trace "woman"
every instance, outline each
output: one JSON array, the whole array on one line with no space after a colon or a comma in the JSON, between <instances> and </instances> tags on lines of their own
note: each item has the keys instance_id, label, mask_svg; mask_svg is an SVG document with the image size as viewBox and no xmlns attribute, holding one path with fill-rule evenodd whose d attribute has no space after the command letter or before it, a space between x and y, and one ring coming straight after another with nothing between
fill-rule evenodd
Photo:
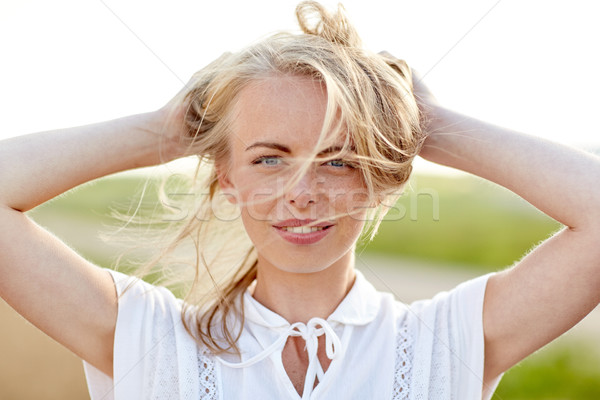
<instances>
[{"instance_id":1,"label":"woman","mask_svg":"<svg viewBox=\"0 0 600 400\"><path fill-rule=\"evenodd\" d=\"M361 50L360 40L341 12L331 15L314 2L300 4L297 15L305 35L277 35L236 54L226 54L196 74L182 93L160 110L84 127L60 130L5 141L0 148L1 215L0 295L29 321L84 359L93 398L395 398L489 398L503 372L574 325L600 302L600 267L595 239L599 233L600 163L595 157L462 116L439 105L425 87L416 82L413 93L411 72L402 61ZM376 291L353 268L353 249L368 219L376 224L409 177L415 155L469 172L506 186L567 227L509 270L470 281L451 291L407 307ZM160 163L191 153L200 155L202 167L211 171L206 180L210 201L201 202L167 249L173 249L186 238L198 241L192 251L200 285L210 278L201 274L202 269L224 268L225 284L216 279L212 297L199 302L197 289L184 304L167 291L90 264L27 219L24 212L81 183L119 171ZM210 213L216 214L216 200L225 199L236 208L252 246L223 242L215 252Z\"/></svg>"}]
</instances>

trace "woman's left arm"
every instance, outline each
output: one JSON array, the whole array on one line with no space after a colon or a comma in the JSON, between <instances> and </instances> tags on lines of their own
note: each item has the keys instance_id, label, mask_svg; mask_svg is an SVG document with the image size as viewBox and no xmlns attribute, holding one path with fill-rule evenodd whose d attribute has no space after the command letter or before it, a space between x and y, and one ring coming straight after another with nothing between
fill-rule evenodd
<instances>
[{"instance_id":1,"label":"woman's left arm","mask_svg":"<svg viewBox=\"0 0 600 400\"><path fill-rule=\"evenodd\" d=\"M429 135L420 154L425 159L472 173L508 188L551 217L565 225L564 229L540 245L513 267L491 277L486 290L483 318L485 341L485 383L490 381L524 358L571 328L600 303L600 159L592 155L548 141L495 126L454 112L438 105L424 87L415 82L415 90L426 116Z\"/></svg>"}]
</instances>

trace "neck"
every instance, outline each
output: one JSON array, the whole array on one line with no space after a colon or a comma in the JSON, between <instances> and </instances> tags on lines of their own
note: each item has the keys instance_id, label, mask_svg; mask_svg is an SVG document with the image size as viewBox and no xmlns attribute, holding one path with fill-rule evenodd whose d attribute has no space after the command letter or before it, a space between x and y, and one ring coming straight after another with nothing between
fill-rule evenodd
<instances>
[{"instance_id":1,"label":"neck","mask_svg":"<svg viewBox=\"0 0 600 400\"><path fill-rule=\"evenodd\" d=\"M253 295L255 299L266 307L275 312L291 323L300 322L307 323L312 317L319 317L325 319L335 310L352 287L355 278L354 263L354 254L352 251L324 270L310 273L296 273L284 271L259 258L257 269L257 281Z\"/></svg>"}]
</instances>

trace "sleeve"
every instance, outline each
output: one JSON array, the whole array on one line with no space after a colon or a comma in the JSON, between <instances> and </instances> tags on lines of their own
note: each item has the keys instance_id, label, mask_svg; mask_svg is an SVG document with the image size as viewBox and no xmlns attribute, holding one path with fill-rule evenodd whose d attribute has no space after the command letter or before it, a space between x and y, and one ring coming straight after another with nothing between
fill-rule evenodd
<instances>
[{"instance_id":1,"label":"sleeve","mask_svg":"<svg viewBox=\"0 0 600 400\"><path fill-rule=\"evenodd\" d=\"M489 274L464 283L450 291L441 293L430 300L413 303L410 307L409 319L413 337L416 339L413 363L412 400L441 399L473 400L482 398L484 358L483 304ZM492 394L499 381L499 378L491 388L486 388L486 393Z\"/></svg>"},{"instance_id":2,"label":"sleeve","mask_svg":"<svg viewBox=\"0 0 600 400\"><path fill-rule=\"evenodd\" d=\"M118 297L118 314L115 332L113 378L109 377L84 361L84 367L90 393L92 400L159 399L198 399L198 348L195 341L186 331L181 320L181 301L176 299L172 293L164 288L151 285L141 280L113 271L109 270L114 280Z\"/></svg>"}]
</instances>

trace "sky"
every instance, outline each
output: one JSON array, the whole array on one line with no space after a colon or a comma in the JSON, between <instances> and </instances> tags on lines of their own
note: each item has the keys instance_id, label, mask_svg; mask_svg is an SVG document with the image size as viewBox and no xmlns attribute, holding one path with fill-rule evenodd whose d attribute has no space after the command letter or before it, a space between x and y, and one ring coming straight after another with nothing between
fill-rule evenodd
<instances>
[{"instance_id":1,"label":"sky","mask_svg":"<svg viewBox=\"0 0 600 400\"><path fill-rule=\"evenodd\" d=\"M85 124L159 108L176 93L193 73L225 51L236 50L273 31L297 29L294 17L295 1L279 0L230 1L145 0L1 0L0 9L0 138L38 131ZM598 49L600 26L596 21L600 4L593 1L556 1L480 0L434 1L348 0L343 3L368 48L375 51L387 50L416 68L442 104L474 117L546 138L583 147L600 146L600 129L597 124L600 87L600 53ZM338 1L322 1L332 8Z\"/></svg>"}]
</instances>

